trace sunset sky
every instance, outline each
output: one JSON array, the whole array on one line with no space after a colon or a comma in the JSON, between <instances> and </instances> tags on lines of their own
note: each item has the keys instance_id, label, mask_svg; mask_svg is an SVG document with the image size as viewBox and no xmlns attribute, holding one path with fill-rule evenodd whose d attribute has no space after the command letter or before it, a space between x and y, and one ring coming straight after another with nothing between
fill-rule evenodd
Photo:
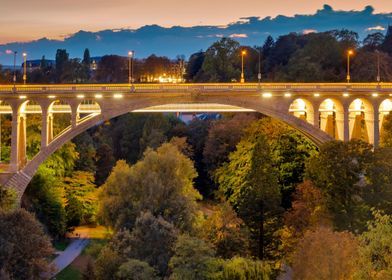
<instances>
[{"instance_id":1,"label":"sunset sky","mask_svg":"<svg viewBox=\"0 0 392 280\"><path fill-rule=\"evenodd\" d=\"M203 25L224 25L238 20L242 17L257 16L261 17L281 15L291 16L295 14L310 14L321 8L325 4L329 4L336 10L361 10L367 5L373 6L376 13L391 12L392 8L391 0L376 0L372 1L358 0L353 1L329 0L247 0L166 0L71 0L64 1L41 0L0 0L0 44L9 42L30 40L44 37L60 39L79 30L96 31L104 29L125 28L137 28L144 25L155 24L166 26L180 25L184 26Z\"/></svg>"}]
</instances>

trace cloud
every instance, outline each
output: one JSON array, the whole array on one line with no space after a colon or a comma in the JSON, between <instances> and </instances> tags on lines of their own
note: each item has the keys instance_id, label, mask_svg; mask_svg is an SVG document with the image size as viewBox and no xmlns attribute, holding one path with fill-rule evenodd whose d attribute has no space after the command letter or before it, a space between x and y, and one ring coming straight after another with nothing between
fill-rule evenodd
<instances>
[{"instance_id":1,"label":"cloud","mask_svg":"<svg viewBox=\"0 0 392 280\"><path fill-rule=\"evenodd\" d=\"M94 32L80 31L67 36L62 40L39 39L31 42L0 44L0 52L6 53L11 50L15 50L19 53L26 51L32 59L41 58L44 54L47 59L54 59L57 49L63 48L67 50L71 57L82 57L85 48L89 48L91 56L101 56L107 54L126 55L129 49L134 49L140 58L148 56L152 54L168 56L173 58L179 55L187 56L202 49L206 49L214 42L223 37L229 37L240 40L242 44L252 46L262 44L269 34L275 39L279 36L293 32L301 33L320 32L337 29L347 29L357 32L361 38L365 38L370 31L384 31L386 26L391 22L392 13L375 13L373 8L368 6L361 11L354 10L350 11L336 10L327 5L312 15L281 16L260 18L254 16L241 19L228 25L210 26L198 26L184 27L180 26L166 27L155 25L148 25L135 29L125 29L105 30ZM0 64L11 65L13 61L13 55L3 55L0 59ZM21 62L21 57L17 56L17 63Z\"/></svg>"},{"instance_id":2,"label":"cloud","mask_svg":"<svg viewBox=\"0 0 392 280\"><path fill-rule=\"evenodd\" d=\"M317 33L317 30L313 29L305 29L301 32L306 35L307 34L313 33Z\"/></svg>"},{"instance_id":3,"label":"cloud","mask_svg":"<svg viewBox=\"0 0 392 280\"><path fill-rule=\"evenodd\" d=\"M6 49L5 52L5 54L13 54L13 51L9 49Z\"/></svg>"},{"instance_id":4,"label":"cloud","mask_svg":"<svg viewBox=\"0 0 392 280\"><path fill-rule=\"evenodd\" d=\"M366 31L384 31L387 29L382 26L378 25L376 26L367 28Z\"/></svg>"},{"instance_id":5,"label":"cloud","mask_svg":"<svg viewBox=\"0 0 392 280\"><path fill-rule=\"evenodd\" d=\"M244 33L239 33L239 34L237 33L233 33L235 34L230 34L229 37L232 38L248 38L248 35Z\"/></svg>"}]
</instances>

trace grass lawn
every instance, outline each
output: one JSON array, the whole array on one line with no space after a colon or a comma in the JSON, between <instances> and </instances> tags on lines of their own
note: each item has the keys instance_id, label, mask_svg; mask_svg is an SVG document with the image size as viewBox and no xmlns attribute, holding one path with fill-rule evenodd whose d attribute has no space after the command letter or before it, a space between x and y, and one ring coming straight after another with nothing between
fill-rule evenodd
<instances>
[{"instance_id":1,"label":"grass lawn","mask_svg":"<svg viewBox=\"0 0 392 280\"><path fill-rule=\"evenodd\" d=\"M58 280L82 280L82 275L80 271L70 265L67 267L57 275L55 279Z\"/></svg>"}]
</instances>

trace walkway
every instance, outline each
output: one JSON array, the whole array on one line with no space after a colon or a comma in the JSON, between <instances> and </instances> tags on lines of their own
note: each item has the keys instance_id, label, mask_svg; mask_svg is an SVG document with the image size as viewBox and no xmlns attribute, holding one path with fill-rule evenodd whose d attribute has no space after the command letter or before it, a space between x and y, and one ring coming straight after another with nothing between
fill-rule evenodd
<instances>
[{"instance_id":1,"label":"walkway","mask_svg":"<svg viewBox=\"0 0 392 280\"><path fill-rule=\"evenodd\" d=\"M80 255L82 251L88 244L90 240L86 238L81 238L79 239L74 239L71 243L59 256L55 258L51 264L55 267L55 272L50 276L53 277L69 265Z\"/></svg>"}]
</instances>

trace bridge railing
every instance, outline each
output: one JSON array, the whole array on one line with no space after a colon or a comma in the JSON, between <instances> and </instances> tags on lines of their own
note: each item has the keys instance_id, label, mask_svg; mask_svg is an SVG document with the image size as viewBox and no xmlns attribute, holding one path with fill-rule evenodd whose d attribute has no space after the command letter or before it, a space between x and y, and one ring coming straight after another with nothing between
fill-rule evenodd
<instances>
[{"instance_id":1,"label":"bridge railing","mask_svg":"<svg viewBox=\"0 0 392 280\"><path fill-rule=\"evenodd\" d=\"M30 93L47 93L98 92L138 92L142 93L157 92L191 92L198 91L202 92L231 91L277 91L366 91L388 91L392 90L392 83L314 83L246 83L242 84L236 83L197 83L195 84L108 84L58 84L36 85L0 85L0 93L17 93L21 94Z\"/></svg>"}]
</instances>

